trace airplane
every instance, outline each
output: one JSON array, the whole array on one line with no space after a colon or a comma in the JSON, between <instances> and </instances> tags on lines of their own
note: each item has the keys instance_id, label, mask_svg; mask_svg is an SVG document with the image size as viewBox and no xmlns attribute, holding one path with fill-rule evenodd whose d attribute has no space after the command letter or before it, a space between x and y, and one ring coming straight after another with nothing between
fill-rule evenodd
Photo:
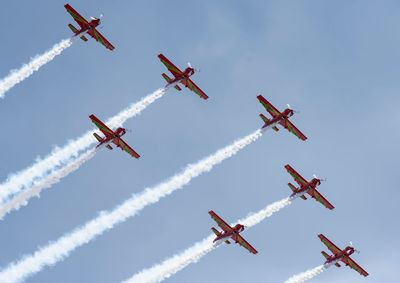
<instances>
[{"instance_id":1,"label":"airplane","mask_svg":"<svg viewBox=\"0 0 400 283\"><path fill-rule=\"evenodd\" d=\"M121 137L126 133L126 129L120 127L116 129L116 131L112 130L108 127L99 119L93 114L89 116L92 121L100 130L105 136L104 138L101 137L96 133L93 134L95 138L100 142L96 147L97 148L103 145L105 145L109 150L113 149L110 143L114 143L118 147L125 151L133 157L138 158L141 156L131 148Z\"/></svg>"},{"instance_id":2,"label":"airplane","mask_svg":"<svg viewBox=\"0 0 400 283\"><path fill-rule=\"evenodd\" d=\"M113 50L116 48L95 28L100 25L101 21L100 18L91 17L90 23L73 8L69 4L65 4L64 6L68 12L78 24L80 26L80 30L71 24L68 24L69 28L73 31L74 35L80 37L84 42L89 41L85 35L88 34L103 45L109 50Z\"/></svg>"},{"instance_id":3,"label":"airplane","mask_svg":"<svg viewBox=\"0 0 400 283\"><path fill-rule=\"evenodd\" d=\"M179 91L183 89L179 86L179 82L194 92L202 98L206 100L209 97L189 78L197 71L188 62L188 66L183 72L178 68L167 58L163 54L159 54L158 57L161 61L172 74L174 77L173 79L163 72L162 76L167 82L166 88L172 86Z\"/></svg>"},{"instance_id":4,"label":"airplane","mask_svg":"<svg viewBox=\"0 0 400 283\"><path fill-rule=\"evenodd\" d=\"M276 124L279 124L295 135L300 139L304 141L308 138L289 121L289 118L296 112L290 108L290 105L282 112L279 111L269 102L261 95L258 95L257 97L259 101L265 108L269 112L273 119L269 119L262 114L259 115L264 122L265 123L262 127L262 129L268 127L272 127L273 130L280 131Z\"/></svg>"},{"instance_id":5,"label":"airplane","mask_svg":"<svg viewBox=\"0 0 400 283\"><path fill-rule=\"evenodd\" d=\"M230 244L229 238L230 240L230 238L237 243L247 249L250 253L257 254L258 252L255 248L250 245L240 234L245 228L245 226L241 224L237 224L233 227L232 227L228 224L213 211L209 211L210 216L215 220L218 225L223 231L219 232L216 228L212 227L211 230L215 233L217 237L213 240L214 244L215 242L219 243L223 241L228 244Z\"/></svg>"},{"instance_id":6,"label":"airplane","mask_svg":"<svg viewBox=\"0 0 400 283\"><path fill-rule=\"evenodd\" d=\"M305 200L307 199L305 195L307 193L314 199L319 202L327 208L333 211L334 206L319 193L316 188L320 185L322 180L318 178L314 175L314 178L310 181L305 180L299 173L288 164L284 166L289 174L293 177L300 187L296 188L293 184L289 183L287 184L293 192L290 197L295 198L299 197Z\"/></svg>"},{"instance_id":7,"label":"airplane","mask_svg":"<svg viewBox=\"0 0 400 283\"><path fill-rule=\"evenodd\" d=\"M338 263L341 261L347 266L356 271L365 277L369 275L368 273L353 260L349 257L355 252L359 253L352 245L351 241L349 246L348 246L343 250L340 249L322 234L317 235L320 239L334 255L329 255L324 251L321 252L326 259L325 265L329 265L334 263L338 268L342 266Z\"/></svg>"}]
</instances>

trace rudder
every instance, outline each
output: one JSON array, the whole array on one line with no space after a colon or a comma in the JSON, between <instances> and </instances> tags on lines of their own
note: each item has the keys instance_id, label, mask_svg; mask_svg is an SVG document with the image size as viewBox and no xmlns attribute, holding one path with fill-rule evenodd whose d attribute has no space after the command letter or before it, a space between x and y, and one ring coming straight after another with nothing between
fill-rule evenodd
<instances>
[{"instance_id":1,"label":"rudder","mask_svg":"<svg viewBox=\"0 0 400 283\"><path fill-rule=\"evenodd\" d=\"M289 183L288 184L289 188L295 193L297 190L297 189L293 184ZM308 199L305 197L307 196L302 195L299 197L302 198L304 200Z\"/></svg>"},{"instance_id":2,"label":"rudder","mask_svg":"<svg viewBox=\"0 0 400 283\"><path fill-rule=\"evenodd\" d=\"M261 114L259 114L260 118L264 121L264 123L268 124L266 123L270 122L270 118L269 120L265 115ZM275 126L274 126L271 128L277 132L280 131L278 130L280 129Z\"/></svg>"},{"instance_id":3,"label":"rudder","mask_svg":"<svg viewBox=\"0 0 400 283\"><path fill-rule=\"evenodd\" d=\"M163 78L169 83L173 82L172 81L172 80L167 74L163 73L162 74ZM176 90L181 91L182 89L177 85L174 86L174 87Z\"/></svg>"}]
</instances>

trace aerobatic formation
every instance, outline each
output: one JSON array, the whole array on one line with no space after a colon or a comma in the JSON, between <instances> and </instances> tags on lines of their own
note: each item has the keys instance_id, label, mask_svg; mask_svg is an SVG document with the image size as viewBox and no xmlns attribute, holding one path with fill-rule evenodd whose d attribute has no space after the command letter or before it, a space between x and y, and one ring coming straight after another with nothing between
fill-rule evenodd
<instances>
[{"instance_id":1,"label":"aerobatic formation","mask_svg":"<svg viewBox=\"0 0 400 283\"><path fill-rule=\"evenodd\" d=\"M268 113L270 118L263 114L259 115L264 123L261 128L193 164L189 164L183 171L156 186L147 188L141 193L134 195L113 210L104 212L97 217L36 251L30 255L26 255L0 270L0 282L19 282L70 255L73 250L87 243L116 225L137 214L141 209L156 202L188 184L191 179L211 170L214 166L231 157L255 141L270 129L278 132L281 126L302 141L306 141L307 137L294 125L290 118L297 112L289 106L281 112L261 94L256 98ZM158 58L172 76L161 73L167 83L164 87L149 95L112 118L104 122L92 113L89 118L101 133L90 131L61 149L52 153L45 159L38 161L29 168L13 175L5 182L0 185L0 219L8 213L25 205L31 197L38 196L41 191L54 185L88 161L100 150L104 147L112 151L114 145L138 160L141 156L121 138L128 132L122 125L128 119L138 114L172 88L182 92L182 85L206 101L209 97L191 78L198 70L190 65L182 71L163 54L159 54ZM236 243L255 255L259 253L242 235L245 230L259 223L298 198L305 200L309 197L314 199L328 209L333 211L334 207L317 189L323 180L314 175L312 179L307 180L288 163L284 167L298 185L287 183L292 192L288 197L268 205L261 210L231 225L211 209L208 213L221 230L211 227L213 234L184 251L169 258L163 262L138 272L125 282L159 282L170 277L190 264L195 262L222 244ZM57 45L47 52L35 58L29 63L0 81L0 97L15 85L21 82L72 44L76 37L88 42L88 35L110 50L116 49L97 29L101 22L101 17L86 19L69 4L65 4L65 8L79 27L68 24L74 36ZM319 266L291 277L285 282L304 282L319 274L332 265L340 268L342 263L363 276L368 276L367 272L350 257L357 251L352 244L342 249L337 246L324 235L319 233L318 237L332 254L322 251L325 261Z\"/></svg>"}]
</instances>

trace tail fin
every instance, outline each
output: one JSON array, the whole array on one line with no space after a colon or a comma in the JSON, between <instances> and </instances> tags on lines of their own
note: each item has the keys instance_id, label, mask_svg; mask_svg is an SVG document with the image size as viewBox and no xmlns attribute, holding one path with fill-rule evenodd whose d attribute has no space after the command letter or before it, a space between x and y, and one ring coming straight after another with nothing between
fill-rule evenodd
<instances>
[{"instance_id":1,"label":"tail fin","mask_svg":"<svg viewBox=\"0 0 400 283\"><path fill-rule=\"evenodd\" d=\"M265 123L267 123L271 120L269 119L264 115L262 114L259 114L259 115L264 122ZM274 126L271 128L277 132L280 131L278 130L280 129L275 126Z\"/></svg>"},{"instance_id":2,"label":"tail fin","mask_svg":"<svg viewBox=\"0 0 400 283\"><path fill-rule=\"evenodd\" d=\"M83 35L79 37L81 38L81 39L86 42L87 41L89 40Z\"/></svg>"},{"instance_id":3,"label":"tail fin","mask_svg":"<svg viewBox=\"0 0 400 283\"><path fill-rule=\"evenodd\" d=\"M75 35L78 31L78 29L71 24L68 24L68 26L74 33Z\"/></svg>"},{"instance_id":4,"label":"tail fin","mask_svg":"<svg viewBox=\"0 0 400 283\"><path fill-rule=\"evenodd\" d=\"M321 252L321 254L326 258L324 259L329 259L330 258L328 254L324 251Z\"/></svg>"},{"instance_id":5,"label":"tail fin","mask_svg":"<svg viewBox=\"0 0 400 283\"><path fill-rule=\"evenodd\" d=\"M289 188L295 193L297 190L297 189L293 184L289 183L288 184ZM308 199L303 195L299 196L304 200Z\"/></svg>"},{"instance_id":6,"label":"tail fin","mask_svg":"<svg viewBox=\"0 0 400 283\"><path fill-rule=\"evenodd\" d=\"M212 227L211 229L214 233L215 235L219 236L220 234L220 233L216 228Z\"/></svg>"},{"instance_id":7,"label":"tail fin","mask_svg":"<svg viewBox=\"0 0 400 283\"><path fill-rule=\"evenodd\" d=\"M172 81L172 80L167 74L163 73L162 75L165 80L169 83L173 82ZM173 87L179 91L183 90L177 85L176 85Z\"/></svg>"},{"instance_id":8,"label":"tail fin","mask_svg":"<svg viewBox=\"0 0 400 283\"><path fill-rule=\"evenodd\" d=\"M94 137L100 142L104 141L102 140L104 139L100 137L97 133L93 133Z\"/></svg>"}]
</instances>

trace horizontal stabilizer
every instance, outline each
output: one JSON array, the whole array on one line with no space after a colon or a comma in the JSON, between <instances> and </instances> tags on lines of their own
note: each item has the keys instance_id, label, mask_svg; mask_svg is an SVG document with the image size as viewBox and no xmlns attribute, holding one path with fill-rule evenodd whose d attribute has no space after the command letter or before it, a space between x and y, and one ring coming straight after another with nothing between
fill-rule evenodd
<instances>
[{"instance_id":1,"label":"horizontal stabilizer","mask_svg":"<svg viewBox=\"0 0 400 283\"><path fill-rule=\"evenodd\" d=\"M275 126L271 128L273 129L273 130L277 132L279 131L279 128Z\"/></svg>"},{"instance_id":2,"label":"horizontal stabilizer","mask_svg":"<svg viewBox=\"0 0 400 283\"><path fill-rule=\"evenodd\" d=\"M328 254L324 251L321 252L323 256L327 259L329 259L330 258Z\"/></svg>"},{"instance_id":3,"label":"horizontal stabilizer","mask_svg":"<svg viewBox=\"0 0 400 283\"><path fill-rule=\"evenodd\" d=\"M78 29L71 24L68 24L68 26L74 33L75 35L78 31Z\"/></svg>"},{"instance_id":4,"label":"horizontal stabilizer","mask_svg":"<svg viewBox=\"0 0 400 283\"><path fill-rule=\"evenodd\" d=\"M212 227L211 229L214 233L215 235L219 236L220 234L218 230L216 228Z\"/></svg>"},{"instance_id":5,"label":"horizontal stabilizer","mask_svg":"<svg viewBox=\"0 0 400 283\"><path fill-rule=\"evenodd\" d=\"M226 240L225 242L226 244L230 244L232 243L228 240Z\"/></svg>"},{"instance_id":6,"label":"horizontal stabilizer","mask_svg":"<svg viewBox=\"0 0 400 283\"><path fill-rule=\"evenodd\" d=\"M270 121L265 115L261 114L259 114L259 115L264 122L264 123L268 123Z\"/></svg>"},{"instance_id":7,"label":"horizontal stabilizer","mask_svg":"<svg viewBox=\"0 0 400 283\"><path fill-rule=\"evenodd\" d=\"M335 266L339 268L340 267L342 266L338 263L335 263Z\"/></svg>"},{"instance_id":8,"label":"horizontal stabilizer","mask_svg":"<svg viewBox=\"0 0 400 283\"><path fill-rule=\"evenodd\" d=\"M80 37L83 41L87 42L85 41L88 41L88 39L83 35Z\"/></svg>"},{"instance_id":9,"label":"horizontal stabilizer","mask_svg":"<svg viewBox=\"0 0 400 283\"><path fill-rule=\"evenodd\" d=\"M97 133L93 133L94 137L100 142L104 141L102 140L104 139L100 137Z\"/></svg>"},{"instance_id":10,"label":"horizontal stabilizer","mask_svg":"<svg viewBox=\"0 0 400 283\"><path fill-rule=\"evenodd\" d=\"M289 183L288 184L289 188L294 192L298 191L297 190L297 189L293 184Z\"/></svg>"},{"instance_id":11,"label":"horizontal stabilizer","mask_svg":"<svg viewBox=\"0 0 400 283\"><path fill-rule=\"evenodd\" d=\"M107 148L110 150L112 150L113 149L111 145L108 144L106 147Z\"/></svg>"},{"instance_id":12,"label":"horizontal stabilizer","mask_svg":"<svg viewBox=\"0 0 400 283\"><path fill-rule=\"evenodd\" d=\"M306 196L304 195L299 196L304 200L307 200Z\"/></svg>"},{"instance_id":13,"label":"horizontal stabilizer","mask_svg":"<svg viewBox=\"0 0 400 283\"><path fill-rule=\"evenodd\" d=\"M165 80L169 83L171 83L173 81L167 74L163 73L162 75ZM174 86L175 89L179 91L183 90L179 87L178 83L177 85Z\"/></svg>"},{"instance_id":14,"label":"horizontal stabilizer","mask_svg":"<svg viewBox=\"0 0 400 283\"><path fill-rule=\"evenodd\" d=\"M164 72L162 75L165 80L169 83L173 80L166 74Z\"/></svg>"}]
</instances>

